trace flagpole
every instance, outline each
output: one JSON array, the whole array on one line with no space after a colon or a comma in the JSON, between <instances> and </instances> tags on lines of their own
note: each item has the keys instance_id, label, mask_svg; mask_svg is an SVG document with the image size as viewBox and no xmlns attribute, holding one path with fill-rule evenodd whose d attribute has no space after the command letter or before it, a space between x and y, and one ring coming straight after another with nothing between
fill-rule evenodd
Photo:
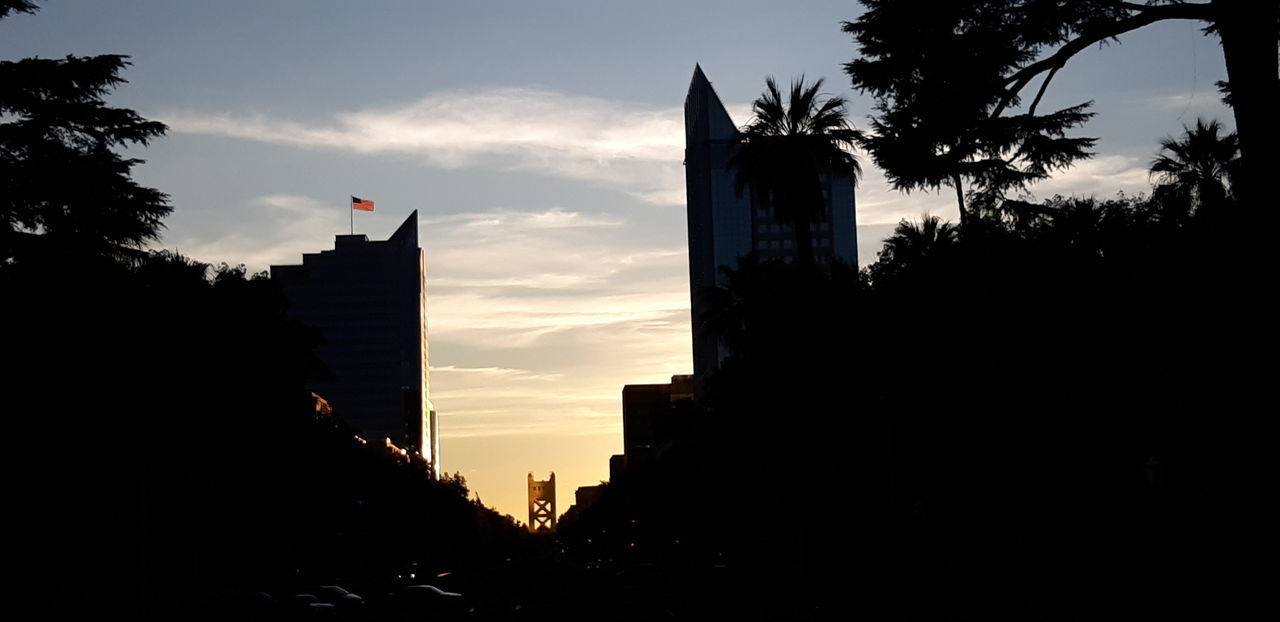
<instances>
[{"instance_id":1,"label":"flagpole","mask_svg":"<svg viewBox=\"0 0 1280 622\"><path fill-rule=\"evenodd\" d=\"M348 202L348 206L350 214L351 226L351 235L354 235L354 208L353 203L349 198Z\"/></svg>"}]
</instances>

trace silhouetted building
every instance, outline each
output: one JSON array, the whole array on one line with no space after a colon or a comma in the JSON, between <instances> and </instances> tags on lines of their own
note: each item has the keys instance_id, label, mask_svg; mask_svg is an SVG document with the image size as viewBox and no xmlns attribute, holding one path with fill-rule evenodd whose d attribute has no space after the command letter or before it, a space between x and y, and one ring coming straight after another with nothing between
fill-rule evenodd
<instances>
[{"instance_id":1,"label":"silhouetted building","mask_svg":"<svg viewBox=\"0 0 1280 622\"><path fill-rule=\"evenodd\" d=\"M549 480L542 481L534 480L531 473L527 475L529 520L528 524L530 531L535 532L540 531L555 530L557 518L556 509L555 475L552 471Z\"/></svg>"},{"instance_id":2,"label":"silhouetted building","mask_svg":"<svg viewBox=\"0 0 1280 622\"><path fill-rule=\"evenodd\" d=\"M579 486L575 492L575 506L578 512L583 512L599 501L603 496L605 489L605 485Z\"/></svg>"},{"instance_id":3,"label":"silhouetted building","mask_svg":"<svg viewBox=\"0 0 1280 622\"><path fill-rule=\"evenodd\" d=\"M362 431L365 437L380 442L387 438L396 446L421 453L438 475L440 468L438 420L429 396L428 355L424 255L418 244L417 211L413 212L387 241L371 241L364 235L336 235L335 249L305 254L301 265L271 266L272 277L279 281L290 302L289 316L323 330L324 343L316 348L316 355L332 370L334 378L310 382L308 389L324 397L342 419Z\"/></svg>"},{"instance_id":4,"label":"silhouetted building","mask_svg":"<svg viewBox=\"0 0 1280 622\"><path fill-rule=\"evenodd\" d=\"M626 469L644 462L650 458L664 445L677 436L691 431L694 420L690 413L678 407L683 402L691 403L695 399L694 392L695 384L693 375L674 375L670 383L625 385L622 393L623 409L624 456L622 462ZM611 458L611 478L614 462Z\"/></svg>"},{"instance_id":5,"label":"silhouetted building","mask_svg":"<svg viewBox=\"0 0 1280 622\"><path fill-rule=\"evenodd\" d=\"M737 259L754 251L763 259L792 260L796 255L792 225L779 217L766 198L746 188L740 197L735 190L736 172L729 167L729 162L741 140L741 135L701 68L696 66L684 105L686 138L685 162L691 298L692 302L694 373L700 378L713 371L727 354L717 340L700 329L699 323L704 311L702 291L717 284L721 267L737 268ZM815 220L812 228L814 257L819 263L837 258L856 266L857 256L855 217L854 180L848 176L823 174L821 180L827 205L823 215Z\"/></svg>"},{"instance_id":6,"label":"silhouetted building","mask_svg":"<svg viewBox=\"0 0 1280 622\"><path fill-rule=\"evenodd\" d=\"M609 464L610 482L622 482L625 478L625 472L627 464L625 454L615 454L610 457Z\"/></svg>"}]
</instances>

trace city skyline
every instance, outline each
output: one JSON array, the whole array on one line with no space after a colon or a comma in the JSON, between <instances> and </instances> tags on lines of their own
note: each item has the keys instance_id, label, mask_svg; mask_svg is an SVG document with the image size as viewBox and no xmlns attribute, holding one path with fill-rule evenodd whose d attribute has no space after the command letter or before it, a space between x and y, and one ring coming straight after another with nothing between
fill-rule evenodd
<instances>
[{"instance_id":1,"label":"city skyline","mask_svg":"<svg viewBox=\"0 0 1280 622\"><path fill-rule=\"evenodd\" d=\"M252 271L291 262L348 229L349 194L377 200L377 213L356 215L356 231L383 240L413 209L421 210L433 359L433 399L439 404L447 470L459 470L485 502L519 518L525 504L520 474L556 470L566 491L608 478L607 459L620 450L622 385L661 381L690 370L680 103L695 62L703 65L739 125L767 75L825 77L831 93L851 98L853 124L863 126L870 100L850 92L840 66L857 52L838 24L857 16L853 3L820 3L783 15L758 9L766 5L664 3L648 8L492 3L475 7L425 7L383 2L371 8L296 2L271 5L140 2L108 8L91 3L61 2L0 22L2 58L127 53L134 65L109 101L170 125L170 135L130 154L148 161L135 170L138 181L171 194L175 210L160 245L204 261L246 264ZM1050 96L1055 104L1096 99L1099 115L1081 134L1102 137L1096 157L1032 190L1042 198L1057 192L1104 195L1147 188L1146 166L1159 138L1202 116L1232 123L1212 84L1224 77L1218 44L1191 24L1165 24L1082 56L1059 75ZM866 179L857 191L862 262L879 250L874 240L900 218L916 218L923 209L956 220L949 193L901 195L887 188L865 157ZM619 36L617 23L628 23L637 34ZM496 8L506 19L486 19Z\"/></svg>"}]
</instances>

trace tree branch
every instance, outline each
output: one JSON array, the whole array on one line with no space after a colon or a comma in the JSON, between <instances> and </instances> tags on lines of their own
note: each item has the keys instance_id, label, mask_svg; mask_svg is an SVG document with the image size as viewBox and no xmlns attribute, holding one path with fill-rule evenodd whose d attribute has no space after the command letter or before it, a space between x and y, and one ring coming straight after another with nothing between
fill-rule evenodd
<instances>
[{"instance_id":1,"label":"tree branch","mask_svg":"<svg viewBox=\"0 0 1280 622\"><path fill-rule=\"evenodd\" d=\"M1212 21L1213 13L1211 6L1207 4L1139 5L1124 2L1123 7L1138 13L1092 32L1083 33L1078 37L1068 42L1051 55L1019 70L1004 79L1004 83L1010 86L989 116L997 117L1010 105L1017 95L1036 76L1046 71L1057 71L1074 55L1094 44L1143 27L1156 22L1173 19L1185 19ZM1037 96L1037 104L1043 92L1043 87Z\"/></svg>"},{"instance_id":2,"label":"tree branch","mask_svg":"<svg viewBox=\"0 0 1280 622\"><path fill-rule=\"evenodd\" d=\"M1119 2L1118 5L1123 8L1136 11L1145 11L1150 9L1155 5L1145 4L1140 4L1129 2Z\"/></svg>"},{"instance_id":3,"label":"tree branch","mask_svg":"<svg viewBox=\"0 0 1280 622\"><path fill-rule=\"evenodd\" d=\"M1049 84L1055 75L1062 67L1062 65L1056 65L1049 71L1041 85L1034 99L1028 109L1028 114L1034 116L1037 107L1046 91Z\"/></svg>"},{"instance_id":4,"label":"tree branch","mask_svg":"<svg viewBox=\"0 0 1280 622\"><path fill-rule=\"evenodd\" d=\"M952 173L951 180L956 192L960 217L962 226L969 224L968 214L965 203L961 176L957 173Z\"/></svg>"}]
</instances>

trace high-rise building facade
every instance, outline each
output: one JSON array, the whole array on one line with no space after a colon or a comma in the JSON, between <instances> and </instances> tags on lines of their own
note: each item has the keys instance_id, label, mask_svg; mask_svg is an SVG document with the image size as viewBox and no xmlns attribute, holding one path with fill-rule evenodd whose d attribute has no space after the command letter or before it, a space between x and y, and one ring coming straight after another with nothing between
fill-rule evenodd
<instances>
[{"instance_id":1,"label":"high-rise building facade","mask_svg":"<svg viewBox=\"0 0 1280 622\"><path fill-rule=\"evenodd\" d=\"M386 241L370 241L366 235L337 235L334 249L303 255L302 265L271 266L271 274L281 285L290 303L289 316L322 330L324 343L316 348L316 355L334 373L331 379L312 381L307 388L325 398L345 421L360 429L370 441L379 442L388 439L397 446L420 453L438 474L441 470L437 413L430 401L424 255L418 243L417 211L413 212Z\"/></svg>"},{"instance_id":2,"label":"high-rise building facade","mask_svg":"<svg viewBox=\"0 0 1280 622\"><path fill-rule=\"evenodd\" d=\"M692 431L693 418L679 408L681 402L695 400L695 381L692 375L675 375L670 383L652 384L629 384L624 386L622 394L623 416L623 441L625 461L630 464L650 458L675 437Z\"/></svg>"},{"instance_id":3,"label":"high-rise building facade","mask_svg":"<svg viewBox=\"0 0 1280 622\"><path fill-rule=\"evenodd\" d=\"M699 322L706 308L702 292L720 283L720 267L737 268L739 258L754 252L762 259L792 260L796 255L792 225L779 217L766 198L746 188L739 196L735 187L736 172L728 165L741 140L741 134L700 67L696 67L684 105L686 140L685 162L688 234L693 330L693 358L695 375L701 379L714 370L727 353L717 339L701 330ZM823 174L821 179L826 205L823 215L812 223L814 257L820 263L836 257L851 265L857 263L854 180L846 175Z\"/></svg>"}]
</instances>

